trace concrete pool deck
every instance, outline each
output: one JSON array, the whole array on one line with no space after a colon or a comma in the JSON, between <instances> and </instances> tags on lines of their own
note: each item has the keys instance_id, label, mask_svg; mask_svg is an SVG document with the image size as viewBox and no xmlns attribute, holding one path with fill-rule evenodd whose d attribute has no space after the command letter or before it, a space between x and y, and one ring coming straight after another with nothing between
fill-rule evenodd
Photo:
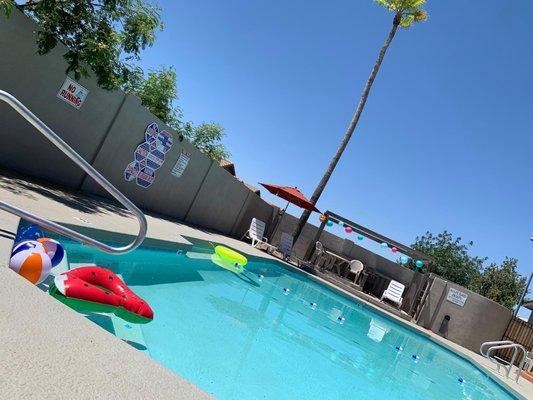
<instances>
[{"instance_id":1,"label":"concrete pool deck","mask_svg":"<svg viewBox=\"0 0 533 400\"><path fill-rule=\"evenodd\" d=\"M136 350L28 283L6 268L0 268L0 295L3 300L0 304L0 341L0 367L2 371L0 382L0 392L11 399L36 399L143 398L208 399L209 395L159 364L145 354ZM124 235L134 235L138 228L135 219L116 206L100 199L10 176L0 176L0 199L60 223L72 225L89 233L96 229L121 234L110 238L122 239ZM225 244L251 256L269 259L273 257L241 241L154 215L147 215L148 225L147 244L151 246L173 247L186 250L192 247L191 238ZM342 289L323 279L297 269L313 279L384 314L416 331L477 365L519 399L533 399L533 384L522 378L517 384L512 378L507 378L487 359L370 303L363 297ZM17 218L0 210L0 267L6 267L19 221Z\"/></svg>"}]
</instances>

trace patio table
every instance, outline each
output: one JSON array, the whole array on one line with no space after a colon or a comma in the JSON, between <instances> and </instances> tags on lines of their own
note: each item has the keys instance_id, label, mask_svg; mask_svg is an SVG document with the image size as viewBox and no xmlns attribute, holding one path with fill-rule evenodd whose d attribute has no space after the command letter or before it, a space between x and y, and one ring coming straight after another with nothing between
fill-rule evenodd
<instances>
[{"instance_id":1,"label":"patio table","mask_svg":"<svg viewBox=\"0 0 533 400\"><path fill-rule=\"evenodd\" d=\"M347 259L340 255L333 252L329 250L325 250L325 254L327 255L328 259L327 265L325 265L324 269L329 269L331 270L334 266L337 272L337 275L342 276L343 269L345 271L348 266L350 262L351 261Z\"/></svg>"}]
</instances>

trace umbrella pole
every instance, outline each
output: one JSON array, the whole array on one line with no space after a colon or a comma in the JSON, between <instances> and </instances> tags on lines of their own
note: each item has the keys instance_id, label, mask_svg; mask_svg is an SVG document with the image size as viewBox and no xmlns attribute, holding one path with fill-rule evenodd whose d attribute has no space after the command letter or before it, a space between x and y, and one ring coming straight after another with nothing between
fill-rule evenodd
<instances>
[{"instance_id":1,"label":"umbrella pole","mask_svg":"<svg viewBox=\"0 0 533 400\"><path fill-rule=\"evenodd\" d=\"M272 229L271 240L272 241L277 231L282 219L286 212L290 203L290 201L288 201L286 207L282 210L279 211L276 223L273 230Z\"/></svg>"}]
</instances>

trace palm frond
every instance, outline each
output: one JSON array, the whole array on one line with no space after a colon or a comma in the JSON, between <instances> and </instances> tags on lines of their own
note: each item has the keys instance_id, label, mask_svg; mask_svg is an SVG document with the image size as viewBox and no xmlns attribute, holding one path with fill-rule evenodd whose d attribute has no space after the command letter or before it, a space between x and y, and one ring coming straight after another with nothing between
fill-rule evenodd
<instances>
[{"instance_id":1,"label":"palm frond","mask_svg":"<svg viewBox=\"0 0 533 400\"><path fill-rule=\"evenodd\" d=\"M428 20L428 13L422 8L425 6L426 0L373 0L378 4L397 15L399 19L399 25L404 28L408 28L417 22L422 22Z\"/></svg>"}]
</instances>

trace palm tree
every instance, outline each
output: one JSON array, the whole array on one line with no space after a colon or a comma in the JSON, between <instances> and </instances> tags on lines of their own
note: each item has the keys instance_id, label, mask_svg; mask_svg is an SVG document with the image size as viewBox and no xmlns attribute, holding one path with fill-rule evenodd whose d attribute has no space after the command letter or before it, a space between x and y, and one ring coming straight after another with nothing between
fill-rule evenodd
<instances>
[{"instance_id":1,"label":"palm tree","mask_svg":"<svg viewBox=\"0 0 533 400\"><path fill-rule=\"evenodd\" d=\"M393 24L375 62L369 77L365 85L351 121L334 156L310 199L313 204L317 202L332 174L350 139L356 127L369 95L373 83L378 73L386 53L397 31L398 27L407 28L411 27L414 23L427 20L427 13L423 8L425 4L426 0L373 0L390 11L394 12ZM296 241L309 217L311 211L305 210L301 216L293 239Z\"/></svg>"}]
</instances>

